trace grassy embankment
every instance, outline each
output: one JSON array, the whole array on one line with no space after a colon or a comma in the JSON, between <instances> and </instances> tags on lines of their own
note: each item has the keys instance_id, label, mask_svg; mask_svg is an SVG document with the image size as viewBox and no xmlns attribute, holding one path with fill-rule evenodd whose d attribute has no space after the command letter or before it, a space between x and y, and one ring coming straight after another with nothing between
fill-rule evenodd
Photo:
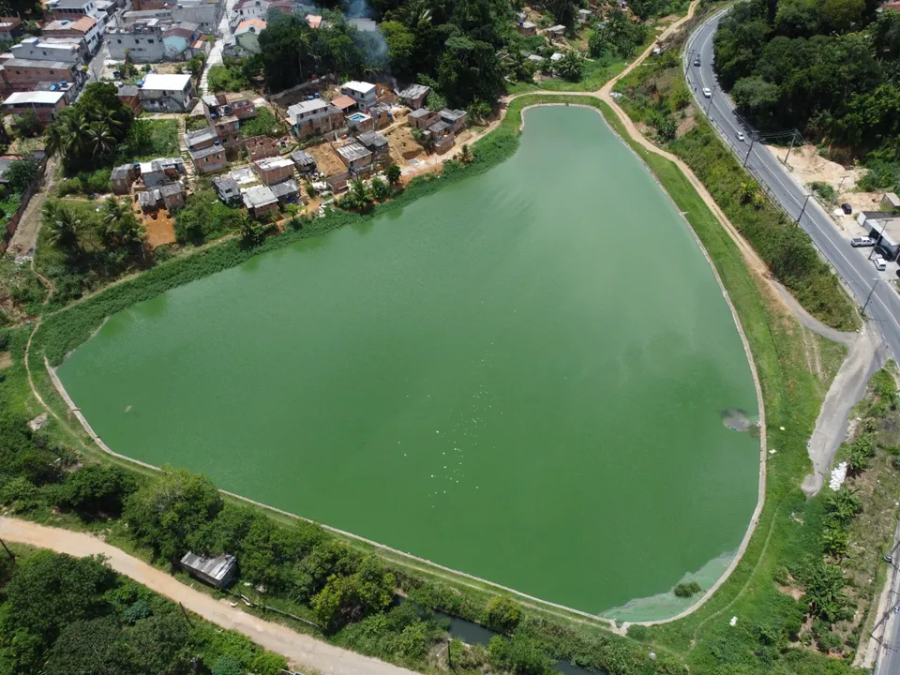
<instances>
[{"instance_id":1,"label":"grassy embankment","mask_svg":"<svg viewBox=\"0 0 900 675\"><path fill-rule=\"evenodd\" d=\"M623 94L619 104L635 122L645 125L654 141L686 162L711 193L721 208L763 259L774 275L788 288L810 313L828 325L845 331L859 327L859 319L851 302L841 288L837 277L818 255L809 237L766 198L760 187L745 170L694 106L681 72L680 55L673 50L660 59L652 61L623 78L614 89Z\"/></svg>"},{"instance_id":2,"label":"grassy embankment","mask_svg":"<svg viewBox=\"0 0 900 675\"><path fill-rule=\"evenodd\" d=\"M690 640L697 629L725 607L742 599L763 617L777 619L780 599L766 592L766 584L748 594L744 584L751 578L771 579L773 569L819 545L819 532L812 526L798 526L790 513L816 512L817 502L806 503L796 486L808 468L804 442L811 431L820 402L817 382L806 366L797 326L767 293L762 281L749 276L738 250L675 165L636 147L702 239L737 309L751 345L763 387L769 425L770 447L779 447L779 453L770 460L768 499L757 533L736 572L715 597L694 616L666 627L638 631L642 638L654 641L658 653L683 652L693 666L713 666L702 655L717 638L718 622L711 623L692 650ZM309 223L305 229L270 238L260 248L249 252L232 241L187 257L167 262L143 275L106 290L87 301L47 317L30 356L40 392L64 419L68 417L42 369L41 346L53 362L59 362L68 351L84 341L107 315L187 281L239 263L261 250L267 250L371 217L342 213ZM634 643L614 638L600 627L563 621L545 613L529 610L528 632L538 637L553 657L568 659L620 672L629 662L632 668L641 665L646 652L635 648ZM516 99L499 129L475 146L475 161L465 168L452 164L442 178L423 179L412 186L399 200L375 209L375 214L399 207L442 186L445 182L475 175L507 158L515 151L522 107L546 102L603 105L587 98L545 95ZM421 594L432 605L478 621L488 594L470 587L465 579L440 579L445 573L425 569L410 579L442 580L440 585L427 584ZM794 657L807 672L817 672L823 662L815 654L800 652ZM716 657L737 665L735 655L727 654ZM740 648L753 654L753 645L741 643ZM606 117L618 128L617 121L606 108ZM387 559L409 572L402 561ZM27 383L18 394L27 399ZM796 613L797 603L786 597Z\"/></svg>"}]
</instances>

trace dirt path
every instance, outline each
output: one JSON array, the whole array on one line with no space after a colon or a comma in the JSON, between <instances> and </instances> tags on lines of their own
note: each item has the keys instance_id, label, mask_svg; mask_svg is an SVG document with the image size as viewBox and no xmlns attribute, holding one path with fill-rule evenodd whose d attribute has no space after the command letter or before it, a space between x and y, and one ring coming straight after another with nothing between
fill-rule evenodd
<instances>
[{"instance_id":1,"label":"dirt path","mask_svg":"<svg viewBox=\"0 0 900 675\"><path fill-rule=\"evenodd\" d=\"M240 632L261 646L286 657L295 668L310 668L325 673L339 675L411 675L411 671L349 651L343 650L303 634L297 633L282 625L265 621L183 584L167 574L89 535L39 525L16 519L0 517L0 539L52 550L78 557L102 554L113 569L173 601L182 603L184 607L223 628Z\"/></svg>"},{"instance_id":2,"label":"dirt path","mask_svg":"<svg viewBox=\"0 0 900 675\"><path fill-rule=\"evenodd\" d=\"M827 326L810 315L783 285L771 278L770 283L778 292L779 296L802 325L812 331L832 341L851 346L857 339L860 333L854 332L844 332Z\"/></svg>"},{"instance_id":3,"label":"dirt path","mask_svg":"<svg viewBox=\"0 0 900 675\"><path fill-rule=\"evenodd\" d=\"M851 408L865 396L868 379L885 363L887 353L878 333L866 324L852 345L825 398L812 435L808 443L808 452L813 465L813 472L805 477L801 487L808 496L813 496L821 490L837 449L846 437L848 422Z\"/></svg>"},{"instance_id":4,"label":"dirt path","mask_svg":"<svg viewBox=\"0 0 900 675\"><path fill-rule=\"evenodd\" d=\"M13 256L26 252L36 247L39 232L41 225L41 211L43 206L54 187L56 179L55 175L58 165L58 156L55 155L48 159L40 188L32 197L27 206L12 237L8 251Z\"/></svg>"}]
</instances>

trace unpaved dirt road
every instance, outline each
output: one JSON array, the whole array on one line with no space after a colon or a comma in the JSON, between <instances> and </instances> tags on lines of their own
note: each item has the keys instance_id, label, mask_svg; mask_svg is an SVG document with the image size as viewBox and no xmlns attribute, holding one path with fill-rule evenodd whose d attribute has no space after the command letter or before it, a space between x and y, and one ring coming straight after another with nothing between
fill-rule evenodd
<instances>
[{"instance_id":1,"label":"unpaved dirt road","mask_svg":"<svg viewBox=\"0 0 900 675\"><path fill-rule=\"evenodd\" d=\"M809 441L808 450L813 466L813 472L805 477L801 487L808 496L813 496L821 490L837 449L846 438L850 411L865 395L868 381L873 374L885 364L887 352L878 332L867 323L853 343L825 398L812 436Z\"/></svg>"},{"instance_id":2,"label":"unpaved dirt road","mask_svg":"<svg viewBox=\"0 0 900 675\"><path fill-rule=\"evenodd\" d=\"M414 675L411 671L349 651L343 650L303 634L297 633L284 626L257 618L201 592L186 586L167 574L89 535L40 525L12 518L0 517L0 539L52 550L78 557L103 554L113 569L160 594L183 604L186 609L223 628L238 631L266 649L285 656L296 669L311 668L326 674L343 675Z\"/></svg>"},{"instance_id":3,"label":"unpaved dirt road","mask_svg":"<svg viewBox=\"0 0 900 675\"><path fill-rule=\"evenodd\" d=\"M58 165L58 155L54 155L48 159L41 185L32 197L25 210L9 245L8 253L13 256L28 251L36 246L38 235L41 225L41 211L44 204L51 192L55 184L55 175Z\"/></svg>"}]
</instances>

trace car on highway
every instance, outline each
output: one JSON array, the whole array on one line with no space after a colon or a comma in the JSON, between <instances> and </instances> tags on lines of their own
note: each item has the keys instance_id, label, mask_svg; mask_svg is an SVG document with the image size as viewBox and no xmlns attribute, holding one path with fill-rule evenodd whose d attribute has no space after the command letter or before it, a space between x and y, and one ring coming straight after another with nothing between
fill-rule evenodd
<instances>
[{"instance_id":1,"label":"car on highway","mask_svg":"<svg viewBox=\"0 0 900 675\"><path fill-rule=\"evenodd\" d=\"M710 88L706 87L702 89L702 90L704 97L709 98L711 98L712 94L712 92Z\"/></svg>"},{"instance_id":2,"label":"car on highway","mask_svg":"<svg viewBox=\"0 0 900 675\"><path fill-rule=\"evenodd\" d=\"M842 205L841 203L841 208L845 215L851 215L853 210L851 205L847 203L843 203Z\"/></svg>"},{"instance_id":3,"label":"car on highway","mask_svg":"<svg viewBox=\"0 0 900 675\"><path fill-rule=\"evenodd\" d=\"M851 247L867 247L875 245L875 240L869 237L855 237L851 239Z\"/></svg>"},{"instance_id":4,"label":"car on highway","mask_svg":"<svg viewBox=\"0 0 900 675\"><path fill-rule=\"evenodd\" d=\"M699 67L701 65L701 61L699 56L694 58L693 64L695 67Z\"/></svg>"},{"instance_id":5,"label":"car on highway","mask_svg":"<svg viewBox=\"0 0 900 675\"><path fill-rule=\"evenodd\" d=\"M738 131L736 134L737 140L741 142L745 142L745 136L742 132Z\"/></svg>"},{"instance_id":6,"label":"car on highway","mask_svg":"<svg viewBox=\"0 0 900 675\"><path fill-rule=\"evenodd\" d=\"M873 260L874 265L877 270L882 271L886 270L886 263L885 259L881 256L876 256Z\"/></svg>"}]
</instances>

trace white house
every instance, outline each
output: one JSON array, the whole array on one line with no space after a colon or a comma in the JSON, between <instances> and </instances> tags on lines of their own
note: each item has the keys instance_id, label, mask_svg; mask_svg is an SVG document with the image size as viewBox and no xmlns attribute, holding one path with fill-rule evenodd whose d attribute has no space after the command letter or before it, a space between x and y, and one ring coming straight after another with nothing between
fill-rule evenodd
<instances>
[{"instance_id":1,"label":"white house","mask_svg":"<svg viewBox=\"0 0 900 675\"><path fill-rule=\"evenodd\" d=\"M340 89L342 93L349 96L355 100L361 110L365 110L374 105L377 101L376 85L366 82L350 81L343 84Z\"/></svg>"},{"instance_id":2,"label":"white house","mask_svg":"<svg viewBox=\"0 0 900 675\"><path fill-rule=\"evenodd\" d=\"M139 86L139 96L143 110L155 112L189 112L194 95L194 91L190 75L184 74L148 74Z\"/></svg>"}]
</instances>

